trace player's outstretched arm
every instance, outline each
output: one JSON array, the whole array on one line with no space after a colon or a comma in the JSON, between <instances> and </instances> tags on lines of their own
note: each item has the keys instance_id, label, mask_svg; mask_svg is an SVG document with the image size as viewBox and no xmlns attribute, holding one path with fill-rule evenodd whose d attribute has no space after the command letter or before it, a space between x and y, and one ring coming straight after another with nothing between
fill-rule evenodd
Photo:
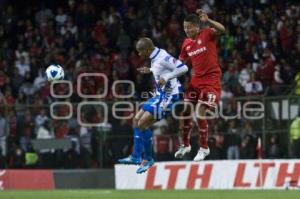
<instances>
[{"instance_id":1,"label":"player's outstretched arm","mask_svg":"<svg viewBox=\"0 0 300 199\"><path fill-rule=\"evenodd\" d=\"M213 20L208 17L207 13L206 13L201 9L197 9L196 13L198 14L201 22L208 23L215 29L215 33L220 34L224 33L225 31L225 27L220 23L214 20Z\"/></svg>"},{"instance_id":2,"label":"player's outstretched arm","mask_svg":"<svg viewBox=\"0 0 300 199\"><path fill-rule=\"evenodd\" d=\"M183 63L179 65L175 67L174 67L172 72L167 74L165 78L166 78L166 81L168 81L174 78L180 77L181 76L187 72L188 71L188 67L184 64Z\"/></svg>"}]
</instances>

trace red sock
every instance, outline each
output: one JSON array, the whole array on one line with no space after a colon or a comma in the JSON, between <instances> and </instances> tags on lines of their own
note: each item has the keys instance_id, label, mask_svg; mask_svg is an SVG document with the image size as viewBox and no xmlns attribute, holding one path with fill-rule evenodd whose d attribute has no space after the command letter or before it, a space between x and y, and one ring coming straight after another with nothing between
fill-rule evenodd
<instances>
[{"instance_id":1,"label":"red sock","mask_svg":"<svg viewBox=\"0 0 300 199\"><path fill-rule=\"evenodd\" d=\"M199 141L200 147L207 149L208 147L208 124L206 119L200 119L198 120L199 134Z\"/></svg>"},{"instance_id":2,"label":"red sock","mask_svg":"<svg viewBox=\"0 0 300 199\"><path fill-rule=\"evenodd\" d=\"M188 119L182 119L184 120L180 122L180 129L182 134L183 142L184 146L186 147L190 145L190 136L192 129L192 119L190 118Z\"/></svg>"}]
</instances>

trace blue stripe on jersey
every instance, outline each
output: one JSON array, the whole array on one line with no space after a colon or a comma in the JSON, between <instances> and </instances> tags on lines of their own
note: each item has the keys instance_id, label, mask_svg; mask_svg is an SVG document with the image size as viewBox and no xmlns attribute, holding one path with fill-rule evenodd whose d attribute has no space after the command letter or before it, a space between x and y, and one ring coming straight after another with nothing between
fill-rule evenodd
<instances>
[{"instance_id":1,"label":"blue stripe on jersey","mask_svg":"<svg viewBox=\"0 0 300 199\"><path fill-rule=\"evenodd\" d=\"M160 94L161 93L163 92L160 86L161 85L157 85L159 84L155 81L154 80L156 88Z\"/></svg>"},{"instance_id":2,"label":"blue stripe on jersey","mask_svg":"<svg viewBox=\"0 0 300 199\"><path fill-rule=\"evenodd\" d=\"M175 67L178 68L179 68L185 65L186 64L181 63L183 64L181 64Z\"/></svg>"},{"instance_id":3,"label":"blue stripe on jersey","mask_svg":"<svg viewBox=\"0 0 300 199\"><path fill-rule=\"evenodd\" d=\"M183 86L181 84L178 88L179 93L183 93L184 91Z\"/></svg>"},{"instance_id":4,"label":"blue stripe on jersey","mask_svg":"<svg viewBox=\"0 0 300 199\"><path fill-rule=\"evenodd\" d=\"M152 60L153 59L159 54L160 50L159 48L155 55L150 59Z\"/></svg>"},{"instance_id":5,"label":"blue stripe on jersey","mask_svg":"<svg viewBox=\"0 0 300 199\"><path fill-rule=\"evenodd\" d=\"M171 82L169 81L165 84L165 88L170 88L171 86Z\"/></svg>"},{"instance_id":6,"label":"blue stripe on jersey","mask_svg":"<svg viewBox=\"0 0 300 199\"><path fill-rule=\"evenodd\" d=\"M171 57L170 55L166 56L164 59L167 63Z\"/></svg>"}]
</instances>

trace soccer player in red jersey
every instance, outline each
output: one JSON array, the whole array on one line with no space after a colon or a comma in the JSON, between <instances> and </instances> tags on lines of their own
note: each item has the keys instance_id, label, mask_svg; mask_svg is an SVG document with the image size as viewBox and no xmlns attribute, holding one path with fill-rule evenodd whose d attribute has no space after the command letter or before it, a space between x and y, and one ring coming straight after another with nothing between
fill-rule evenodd
<instances>
[{"instance_id":1,"label":"soccer player in red jersey","mask_svg":"<svg viewBox=\"0 0 300 199\"><path fill-rule=\"evenodd\" d=\"M183 25L187 37L183 42L179 59L185 62L190 61L192 65L192 77L188 88L185 92L184 102L185 101L185 107L181 115L184 116L180 121L180 129L183 139L183 145L179 147L178 151L175 154L175 158L182 158L187 153L191 152L190 139L190 135L192 128L192 109L196 113L199 130L199 143L200 147L197 154L194 159L194 161L199 161L204 159L210 152L207 141L208 141L208 124L205 118L206 112L209 108L215 110L220 99L221 85L221 71L217 56L217 39L219 35L225 32L225 29L223 25L209 18L207 14L202 10L198 8L197 12L198 16L195 14L188 15L184 20ZM200 23L204 23L209 24L210 27L206 28L200 28ZM186 104L188 101L192 106Z\"/></svg>"}]
</instances>

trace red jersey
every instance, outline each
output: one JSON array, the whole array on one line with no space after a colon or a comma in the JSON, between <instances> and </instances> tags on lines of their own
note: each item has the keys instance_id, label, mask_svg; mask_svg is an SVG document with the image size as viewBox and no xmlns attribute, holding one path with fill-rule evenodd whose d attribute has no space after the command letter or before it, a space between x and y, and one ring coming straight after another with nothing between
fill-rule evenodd
<instances>
[{"instance_id":1,"label":"red jersey","mask_svg":"<svg viewBox=\"0 0 300 199\"><path fill-rule=\"evenodd\" d=\"M179 59L184 60L190 59L192 63L193 71L191 83L194 87L195 86L213 85L220 88L220 84L221 72L220 65L218 61L217 55L216 41L211 28L207 28L201 30L199 34L195 40L189 38L185 39L182 45L181 51Z\"/></svg>"}]
</instances>

